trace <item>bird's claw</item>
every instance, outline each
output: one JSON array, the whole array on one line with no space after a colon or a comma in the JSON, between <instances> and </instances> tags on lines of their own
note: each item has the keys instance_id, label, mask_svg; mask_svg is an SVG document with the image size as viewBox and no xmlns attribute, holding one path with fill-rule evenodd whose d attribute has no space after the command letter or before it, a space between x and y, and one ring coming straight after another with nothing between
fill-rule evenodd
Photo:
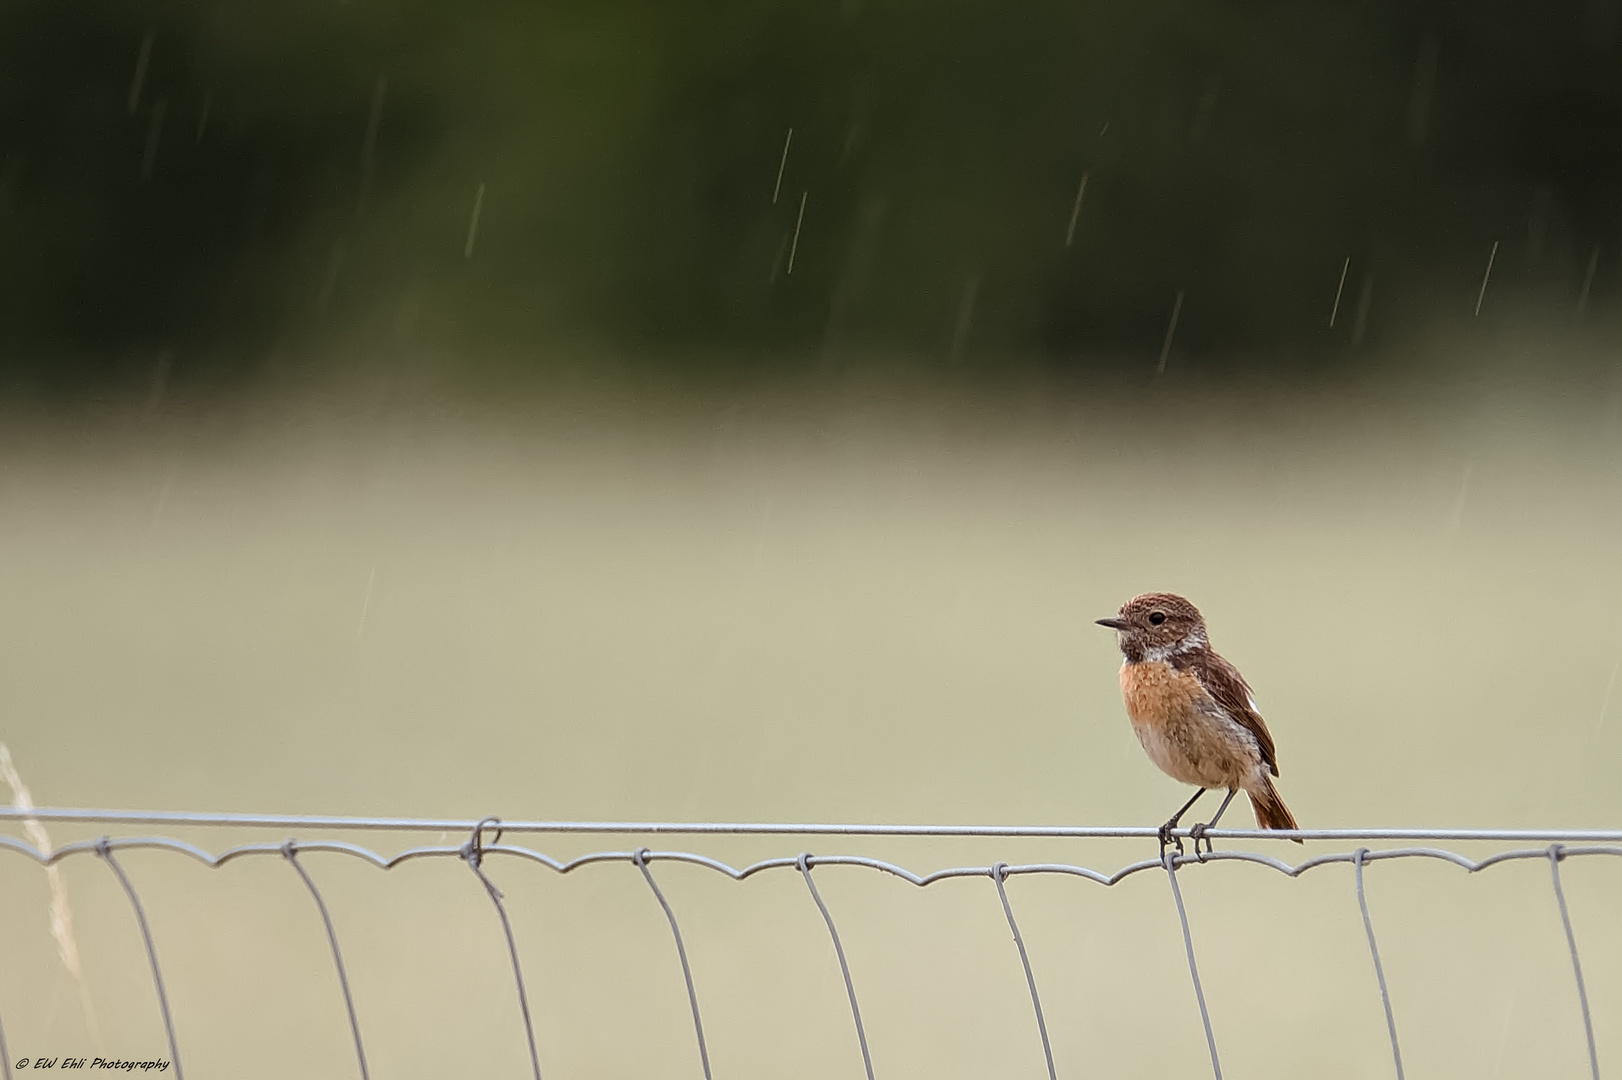
<instances>
[{"instance_id":1,"label":"bird's claw","mask_svg":"<svg viewBox=\"0 0 1622 1080\"><path fill-rule=\"evenodd\" d=\"M1159 827L1158 834L1160 849L1163 858L1167 847L1174 847L1177 855L1182 856L1184 852L1182 839L1172 835L1177 823L1175 819Z\"/></svg>"},{"instance_id":2,"label":"bird's claw","mask_svg":"<svg viewBox=\"0 0 1622 1080\"><path fill-rule=\"evenodd\" d=\"M1194 842L1194 848L1195 856L1203 861L1201 850L1201 842L1205 845L1205 854L1210 854L1214 852L1212 842L1205 832L1209 827L1209 823L1197 823L1190 828L1189 833Z\"/></svg>"}]
</instances>

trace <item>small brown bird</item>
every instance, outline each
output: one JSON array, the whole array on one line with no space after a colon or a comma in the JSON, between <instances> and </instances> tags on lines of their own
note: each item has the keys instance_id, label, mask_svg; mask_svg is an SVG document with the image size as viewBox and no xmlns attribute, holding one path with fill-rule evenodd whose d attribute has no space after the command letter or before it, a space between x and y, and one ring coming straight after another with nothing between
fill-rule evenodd
<instances>
[{"instance_id":1,"label":"small brown bird","mask_svg":"<svg viewBox=\"0 0 1622 1080\"><path fill-rule=\"evenodd\" d=\"M1173 778L1200 788L1159 830L1162 846L1172 842L1171 829L1208 789L1226 787L1229 793L1214 817L1191 828L1197 850L1205 831L1216 824L1239 788L1248 793L1259 829L1295 829L1298 825L1271 780L1278 772L1274 742L1258 710L1248 684L1235 667L1211 649L1203 617L1190 601L1171 593L1145 593L1126 602L1115 617L1096 620L1099 624L1118 631L1124 662L1119 675L1125 705L1137 737L1154 764Z\"/></svg>"}]
</instances>

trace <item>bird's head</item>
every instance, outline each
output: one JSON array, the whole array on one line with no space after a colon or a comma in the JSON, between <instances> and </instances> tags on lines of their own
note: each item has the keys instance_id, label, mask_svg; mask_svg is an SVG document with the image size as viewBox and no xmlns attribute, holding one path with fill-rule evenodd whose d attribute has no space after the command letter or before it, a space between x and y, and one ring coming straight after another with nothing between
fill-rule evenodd
<instances>
[{"instance_id":1,"label":"bird's head","mask_svg":"<svg viewBox=\"0 0 1622 1080\"><path fill-rule=\"evenodd\" d=\"M1134 662L1167 660L1173 656L1207 647L1208 639L1204 620L1196 607L1184 597L1168 593L1146 593L1128 600L1115 617L1096 620L1099 624L1118 631L1121 650L1127 659Z\"/></svg>"}]
</instances>

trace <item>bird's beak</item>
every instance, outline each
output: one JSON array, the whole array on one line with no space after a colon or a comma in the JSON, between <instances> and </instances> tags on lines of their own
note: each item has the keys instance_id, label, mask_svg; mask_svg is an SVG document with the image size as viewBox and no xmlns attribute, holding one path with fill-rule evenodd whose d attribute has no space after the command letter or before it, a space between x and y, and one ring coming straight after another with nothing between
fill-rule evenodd
<instances>
[{"instance_id":1,"label":"bird's beak","mask_svg":"<svg viewBox=\"0 0 1622 1080\"><path fill-rule=\"evenodd\" d=\"M1127 625L1125 621L1116 617L1095 620L1097 624L1102 626L1120 631L1126 629Z\"/></svg>"}]
</instances>

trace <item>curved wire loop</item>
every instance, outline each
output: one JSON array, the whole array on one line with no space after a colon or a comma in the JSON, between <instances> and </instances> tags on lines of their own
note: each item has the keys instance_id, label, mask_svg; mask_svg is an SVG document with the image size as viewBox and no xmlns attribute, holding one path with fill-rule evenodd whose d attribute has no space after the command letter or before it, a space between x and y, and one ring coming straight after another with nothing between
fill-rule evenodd
<instances>
[{"instance_id":1,"label":"curved wire loop","mask_svg":"<svg viewBox=\"0 0 1622 1080\"><path fill-rule=\"evenodd\" d=\"M282 853L303 881L315 902L322 918L340 983L355 1047L360 1074L363 1080L369 1080L369 1072L356 1012L345 966L332 920L323 898L312 878L298 860L296 842L290 838L282 847Z\"/></svg>"},{"instance_id":2,"label":"curved wire loop","mask_svg":"<svg viewBox=\"0 0 1622 1080\"><path fill-rule=\"evenodd\" d=\"M991 866L990 875L996 886L1004 912L1021 960L1032 1001L1045 1059L1049 1080L1056 1080L1056 1071L1048 1033L1034 975L1023 940L1014 917L1004 884L1008 867L1003 861Z\"/></svg>"},{"instance_id":3,"label":"curved wire loop","mask_svg":"<svg viewBox=\"0 0 1622 1080\"><path fill-rule=\"evenodd\" d=\"M1585 1031L1592 1080L1600 1080L1596 1044L1587 993L1578 951L1560 876L1560 863L1566 855L1563 846L1557 843L1550 846L1548 852L1554 889L1572 961Z\"/></svg>"},{"instance_id":4,"label":"curved wire loop","mask_svg":"<svg viewBox=\"0 0 1622 1080\"><path fill-rule=\"evenodd\" d=\"M482 861L485 850L481 835L487 826L495 827L500 838L500 819L495 817L487 817L476 823L469 839L459 851L460 856L480 880L498 913L509 951L524 1025L533 1079L541 1080L541 1076L531 1014L514 935L503 901L503 894L482 869Z\"/></svg>"},{"instance_id":5,"label":"curved wire loop","mask_svg":"<svg viewBox=\"0 0 1622 1080\"><path fill-rule=\"evenodd\" d=\"M183 1070L173 1026L167 995L149 926L141 902L129 878L113 854L110 837L104 836L95 844L95 851L110 867L126 893L132 905L148 956L167 1038L175 1071L176 1080L183 1080Z\"/></svg>"},{"instance_id":6,"label":"curved wire loop","mask_svg":"<svg viewBox=\"0 0 1622 1080\"><path fill-rule=\"evenodd\" d=\"M216 869L242 858L281 854L280 843L248 843L229 847L215 854L188 842L160 836L130 836L109 841L114 849L136 848L171 851ZM1408 847L1369 851L1366 863L1395 859L1424 859L1444 861L1471 874L1516 860L1547 860L1547 846L1501 851L1478 860L1445 849L1430 847ZM463 858L467 846L433 845L407 848L387 856L360 845L333 840L299 842L299 851L333 853L357 858L385 872L409 861L428 858ZM895 876L915 886L928 886L947 879L987 877L990 866L958 866L920 874L886 860L863 856L817 856L815 864L857 866ZM1080 878L1108 888L1138 874L1165 869L1160 857L1128 863L1110 873L1068 863L1041 863L1009 865L1008 877L1030 874L1056 874ZM1266 867L1293 879L1315 869L1354 861L1353 851L1312 856L1295 865L1257 851L1225 850L1204 853L1203 863L1240 863ZM539 863L558 873L569 874L584 867L622 863L632 858L631 851L596 851L563 861L528 847L483 845L482 849ZM770 858L738 867L709 856L685 851L661 851L649 857L698 865L740 881L772 869L798 869L796 856ZM68 858L96 853L98 841L74 841L43 852L23 840L0 832L0 851L22 855L45 867ZM1622 857L1622 844L1568 844L1562 840L1562 859L1596 856ZM1573 830L1568 836L1581 839L1588 833ZM1496 834L1484 833L1469 839L1489 838ZM1214 836L1229 837L1234 832L1225 830ZM1179 857L1178 866L1194 861Z\"/></svg>"},{"instance_id":7,"label":"curved wire loop","mask_svg":"<svg viewBox=\"0 0 1622 1080\"><path fill-rule=\"evenodd\" d=\"M1197 966L1188 919L1175 872L1177 857L1170 849L1162 851L1162 862L1166 870L1179 917L1186 954L1212 1064L1215 1080L1222 1080L1222 1072L1217 1047Z\"/></svg>"},{"instance_id":8,"label":"curved wire loop","mask_svg":"<svg viewBox=\"0 0 1622 1080\"><path fill-rule=\"evenodd\" d=\"M833 919L814 882L810 870L813 856L808 851L799 856L795 864L801 873L830 933L845 984L863 1060L867 1080L875 1080L869 1048L853 982L844 950Z\"/></svg>"},{"instance_id":9,"label":"curved wire loop","mask_svg":"<svg viewBox=\"0 0 1622 1080\"><path fill-rule=\"evenodd\" d=\"M1397 1080L1405 1080L1405 1076L1395 1022L1387 984L1365 895L1364 882L1364 863L1369 849L1360 847L1353 853L1356 893L1382 1000L1393 1056Z\"/></svg>"},{"instance_id":10,"label":"curved wire loop","mask_svg":"<svg viewBox=\"0 0 1622 1080\"><path fill-rule=\"evenodd\" d=\"M664 911L673 934L686 985L705 1080L711 1080L711 1068L696 991L682 936L673 910L655 881L647 865L649 849L641 847L631 854L631 861L640 871Z\"/></svg>"}]
</instances>

